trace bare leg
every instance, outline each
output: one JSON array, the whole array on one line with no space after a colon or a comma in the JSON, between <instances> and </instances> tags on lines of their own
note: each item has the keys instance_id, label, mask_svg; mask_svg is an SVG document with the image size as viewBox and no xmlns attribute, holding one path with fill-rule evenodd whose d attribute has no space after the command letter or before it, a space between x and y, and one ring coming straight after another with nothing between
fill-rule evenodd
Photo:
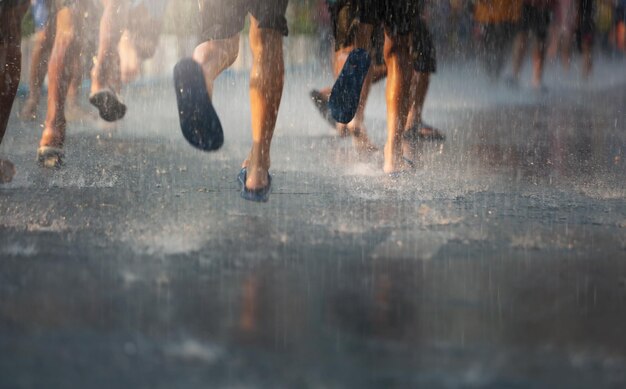
<instances>
[{"instance_id":1,"label":"bare leg","mask_svg":"<svg viewBox=\"0 0 626 389\"><path fill-rule=\"evenodd\" d=\"M282 46L282 36L278 31L259 28L258 21L251 16L250 43L253 55L253 63L250 78L250 95L253 145L247 163L247 176L246 187L251 190L265 187L268 183L268 173L270 165L270 147L281 100L284 81L284 64Z\"/></svg>"},{"instance_id":2,"label":"bare leg","mask_svg":"<svg viewBox=\"0 0 626 389\"><path fill-rule=\"evenodd\" d=\"M28 7L11 7L0 14L0 68L4 70L0 74L0 142L1 144L7 126L20 78L21 66L21 21ZM0 183L10 182L15 174L15 168L11 162L0 158Z\"/></svg>"},{"instance_id":3,"label":"bare leg","mask_svg":"<svg viewBox=\"0 0 626 389\"><path fill-rule=\"evenodd\" d=\"M282 47L282 36L279 32L269 29L260 29L256 19L251 16L250 43L253 55L253 63L250 76L250 94L253 144L248 157L242 165L247 168L246 187L251 190L267 187L268 182L268 173L270 165L270 146L282 95L284 72L284 67ZM208 41L201 44L194 50L193 59L202 66L208 93L212 97L213 93L214 81L220 73L231 65L237 57L239 44L239 34L230 38L219 40Z\"/></svg>"},{"instance_id":4,"label":"bare leg","mask_svg":"<svg viewBox=\"0 0 626 389\"><path fill-rule=\"evenodd\" d=\"M80 85L82 82L82 72L81 65L80 56L76 56L78 57L73 58L72 68L72 75L68 89L67 100L68 105L75 105L77 101L79 94Z\"/></svg>"},{"instance_id":5,"label":"bare leg","mask_svg":"<svg viewBox=\"0 0 626 389\"><path fill-rule=\"evenodd\" d=\"M528 32L524 31L520 31L515 39L513 51L512 62L513 69L512 69L514 81L518 82L519 80L524 58L526 51Z\"/></svg>"},{"instance_id":6,"label":"bare leg","mask_svg":"<svg viewBox=\"0 0 626 389\"><path fill-rule=\"evenodd\" d=\"M535 89L539 89L542 87L543 71L545 59L546 43L545 39L537 39L536 45L533 51L533 77L532 84Z\"/></svg>"},{"instance_id":7,"label":"bare leg","mask_svg":"<svg viewBox=\"0 0 626 389\"><path fill-rule=\"evenodd\" d=\"M130 33L126 30L125 30L120 40L118 48L120 60L120 65L121 81L123 84L127 84L133 81L140 75L141 61L131 39Z\"/></svg>"},{"instance_id":8,"label":"bare leg","mask_svg":"<svg viewBox=\"0 0 626 389\"><path fill-rule=\"evenodd\" d=\"M81 102L82 95L80 91L84 76L83 63L80 56L74 59L72 74L68 90L65 111L65 116L68 121L83 121L85 120L93 122L97 121L97 115L92 111L87 110Z\"/></svg>"},{"instance_id":9,"label":"bare leg","mask_svg":"<svg viewBox=\"0 0 626 389\"><path fill-rule=\"evenodd\" d=\"M617 24L617 25L615 29L616 39L617 48L623 53L626 53L626 22L622 21Z\"/></svg>"},{"instance_id":10,"label":"bare leg","mask_svg":"<svg viewBox=\"0 0 626 389\"><path fill-rule=\"evenodd\" d=\"M593 65L592 58L592 43L588 40L583 40L582 45L582 56L583 60L582 73L583 80L587 80L591 74Z\"/></svg>"},{"instance_id":11,"label":"bare leg","mask_svg":"<svg viewBox=\"0 0 626 389\"><path fill-rule=\"evenodd\" d=\"M39 104L42 88L48 68L48 63L54 41L54 34L55 30L52 23L48 23L45 28L35 33L31 64L30 65L29 95L23 108L20 115L22 119L29 120L35 119L37 110Z\"/></svg>"},{"instance_id":12,"label":"bare leg","mask_svg":"<svg viewBox=\"0 0 626 389\"><path fill-rule=\"evenodd\" d=\"M214 40L205 42L197 46L193 54L193 59L201 65L204 74L207 90L210 97L213 95L213 88L214 82L218 75L232 64L237 59L239 44L239 36L238 34L230 38L219 40Z\"/></svg>"},{"instance_id":13,"label":"bare leg","mask_svg":"<svg viewBox=\"0 0 626 389\"><path fill-rule=\"evenodd\" d=\"M571 39L567 39L570 37L568 36L564 36L561 41L561 62L562 66L565 71L565 72L569 72L570 67L571 63Z\"/></svg>"},{"instance_id":14,"label":"bare leg","mask_svg":"<svg viewBox=\"0 0 626 389\"><path fill-rule=\"evenodd\" d=\"M377 149L370 141L364 125L364 113L372 82L377 72L379 77L381 69L374 67L370 67L362 87L358 109L352 121L346 125L338 123L336 128L341 135L348 131L353 137L353 141L356 149L360 152L371 152ZM373 30L373 26L366 24L361 24L357 30L355 38L354 46L342 48L335 53L335 75L337 76L343 67L349 54L353 49L358 48L364 49L370 51L371 41L371 37Z\"/></svg>"},{"instance_id":15,"label":"bare leg","mask_svg":"<svg viewBox=\"0 0 626 389\"><path fill-rule=\"evenodd\" d=\"M66 121L64 112L68 89L72 76L75 58L79 57L81 48L78 37L82 28L82 20L80 8L63 7L56 15L57 31L48 69L49 79L49 87L47 113L44 130L41 138L40 145L61 148L64 142L66 126Z\"/></svg>"},{"instance_id":16,"label":"bare leg","mask_svg":"<svg viewBox=\"0 0 626 389\"><path fill-rule=\"evenodd\" d=\"M113 88L115 92L119 92L121 86L120 75L120 60L118 52L118 45L124 29L128 12L127 8L127 2L123 0L102 0L104 8L100 23L100 32L96 60L92 70L92 79L91 94L95 93L106 87Z\"/></svg>"},{"instance_id":17,"label":"bare leg","mask_svg":"<svg viewBox=\"0 0 626 389\"><path fill-rule=\"evenodd\" d=\"M120 66L121 80L122 84L127 84L133 81L140 75L141 69L141 63L146 59L153 57L157 48L162 27L162 19L152 17L150 11L144 2L130 9L127 23L120 38L118 48L118 54L120 61Z\"/></svg>"},{"instance_id":18,"label":"bare leg","mask_svg":"<svg viewBox=\"0 0 626 389\"><path fill-rule=\"evenodd\" d=\"M402 171L408 167L403 159L402 146L402 137L408 115L410 87L412 75L412 63L410 53L410 36L390 35L386 30L384 53L387 66L387 85L386 92L387 114L387 140L384 151L384 172L391 173Z\"/></svg>"},{"instance_id":19,"label":"bare leg","mask_svg":"<svg viewBox=\"0 0 626 389\"><path fill-rule=\"evenodd\" d=\"M407 128L419 125L422 121L422 114L423 108L430 83L430 73L413 72L410 93L410 108L406 124Z\"/></svg>"}]
</instances>

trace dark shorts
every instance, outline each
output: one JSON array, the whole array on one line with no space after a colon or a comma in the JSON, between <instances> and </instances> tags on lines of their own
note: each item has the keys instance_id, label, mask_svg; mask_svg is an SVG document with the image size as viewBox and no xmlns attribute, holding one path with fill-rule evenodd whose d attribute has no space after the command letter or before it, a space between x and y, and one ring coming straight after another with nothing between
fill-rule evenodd
<instances>
[{"instance_id":1,"label":"dark shorts","mask_svg":"<svg viewBox=\"0 0 626 389\"><path fill-rule=\"evenodd\" d=\"M0 0L0 13L4 10L18 6L25 6L31 1L27 0Z\"/></svg>"},{"instance_id":2,"label":"dark shorts","mask_svg":"<svg viewBox=\"0 0 626 389\"><path fill-rule=\"evenodd\" d=\"M412 32L413 56L413 66L416 71L422 73L435 73L437 67L435 46L434 45L432 35L424 21L419 18L416 22Z\"/></svg>"},{"instance_id":3,"label":"dark shorts","mask_svg":"<svg viewBox=\"0 0 626 389\"><path fill-rule=\"evenodd\" d=\"M342 0L329 5L332 21L336 50L353 45L357 26L359 22L374 25L374 30L372 35L373 61L378 64L383 64L384 32L385 28L389 33L403 35L412 34L412 52L415 71L433 74L436 70L436 53L431 33L421 18L421 2L401 0L381 0L378 4L375 0L369 1Z\"/></svg>"},{"instance_id":4,"label":"dark shorts","mask_svg":"<svg viewBox=\"0 0 626 389\"><path fill-rule=\"evenodd\" d=\"M9 8L10 7L14 7L20 5L24 5L30 1L28 0L0 0L0 7L5 7Z\"/></svg>"},{"instance_id":5,"label":"dark shorts","mask_svg":"<svg viewBox=\"0 0 626 389\"><path fill-rule=\"evenodd\" d=\"M204 41L229 38L237 34L243 30L246 15L249 13L258 20L260 28L276 30L284 36L288 36L288 28L285 16L288 0L199 0L200 10L200 40Z\"/></svg>"},{"instance_id":6,"label":"dark shorts","mask_svg":"<svg viewBox=\"0 0 626 389\"><path fill-rule=\"evenodd\" d=\"M359 23L369 24L374 26L383 25L388 33L399 35L406 35L410 33L415 19L418 15L419 6L417 1L409 0L340 0L329 3L329 10L331 15L336 42L340 45L345 44L350 44L353 40Z\"/></svg>"},{"instance_id":7,"label":"dark shorts","mask_svg":"<svg viewBox=\"0 0 626 389\"><path fill-rule=\"evenodd\" d=\"M622 5L618 5L615 10L614 16L615 24L624 23L626 22L626 4Z\"/></svg>"},{"instance_id":8,"label":"dark shorts","mask_svg":"<svg viewBox=\"0 0 626 389\"><path fill-rule=\"evenodd\" d=\"M524 31L533 33L539 41L545 43L547 38L548 30L551 20L551 13L550 9L537 7L526 4L524 4L522 11L521 30Z\"/></svg>"},{"instance_id":9,"label":"dark shorts","mask_svg":"<svg viewBox=\"0 0 626 389\"><path fill-rule=\"evenodd\" d=\"M594 0L579 0L578 14L579 20L578 19L577 40L579 41L579 45L583 42L590 44L592 43L595 31L594 8Z\"/></svg>"}]
</instances>

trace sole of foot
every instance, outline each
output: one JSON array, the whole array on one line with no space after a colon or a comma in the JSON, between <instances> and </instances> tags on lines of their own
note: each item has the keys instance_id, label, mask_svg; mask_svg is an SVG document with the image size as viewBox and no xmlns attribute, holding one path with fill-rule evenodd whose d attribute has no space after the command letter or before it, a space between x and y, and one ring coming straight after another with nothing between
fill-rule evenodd
<instances>
[{"instance_id":1,"label":"sole of foot","mask_svg":"<svg viewBox=\"0 0 626 389\"><path fill-rule=\"evenodd\" d=\"M186 58L176 64L173 72L180 127L184 137L192 146L204 151L216 151L223 145L224 137L222 126L206 89L205 79L201 66L191 58Z\"/></svg>"}]
</instances>

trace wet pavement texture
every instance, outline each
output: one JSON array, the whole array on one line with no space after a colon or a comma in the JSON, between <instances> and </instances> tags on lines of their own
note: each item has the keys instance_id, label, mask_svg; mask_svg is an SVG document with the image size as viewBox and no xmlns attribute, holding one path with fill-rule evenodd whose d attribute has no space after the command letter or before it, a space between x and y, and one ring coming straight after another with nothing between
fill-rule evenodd
<instances>
[{"instance_id":1,"label":"wet pavement texture","mask_svg":"<svg viewBox=\"0 0 626 389\"><path fill-rule=\"evenodd\" d=\"M55 172L38 168L34 160L40 125L12 119L1 151L17 165L15 181L0 188L0 388L248 388L418 388L623 388L626 384L626 165L626 78L622 62L596 66L619 79L599 78L589 85L560 80L545 94L486 85L471 73L444 66L433 84L424 119L445 130L448 138L444 145L423 144L415 151L416 171L395 180L382 174L382 155L365 158L354 152L350 140L337 138L308 102L308 90L330 80L297 69L289 74L272 153L274 191L268 204L248 203L238 197L236 174L249 146L249 111L246 76L228 72L217 84L215 102L225 128L226 143L221 151L207 155L186 145L178 129L173 91L168 83L130 88L125 96L130 108L127 118L116 127L103 128L86 123L70 124L66 146L66 167ZM382 147L385 124L383 86L373 88L366 121L372 139Z\"/></svg>"}]
</instances>

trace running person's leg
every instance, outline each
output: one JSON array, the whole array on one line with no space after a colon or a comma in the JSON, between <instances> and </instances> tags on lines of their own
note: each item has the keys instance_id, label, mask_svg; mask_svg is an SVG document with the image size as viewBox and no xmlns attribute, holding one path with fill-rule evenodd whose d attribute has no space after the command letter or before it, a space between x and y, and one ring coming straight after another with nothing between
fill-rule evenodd
<instances>
[{"instance_id":1,"label":"running person's leg","mask_svg":"<svg viewBox=\"0 0 626 389\"><path fill-rule=\"evenodd\" d=\"M410 102L410 106L405 131L405 138L411 138L429 140L444 140L445 136L438 130L429 125L425 124L422 119L422 112L430 84L431 74L436 73L436 52L431 34L425 22L422 18L420 13L414 23L412 34L412 46L413 72L411 83Z\"/></svg>"},{"instance_id":2,"label":"running person's leg","mask_svg":"<svg viewBox=\"0 0 626 389\"><path fill-rule=\"evenodd\" d=\"M76 57L80 57L81 47L80 38L83 28L83 16L86 5L83 0L57 0L56 17L56 31L54 44L48 65L48 101L46 118L38 152L38 160L44 167L59 167L62 163L63 154L62 149L64 143L66 127L65 107L69 85L74 75Z\"/></svg>"},{"instance_id":3,"label":"running person's leg","mask_svg":"<svg viewBox=\"0 0 626 389\"><path fill-rule=\"evenodd\" d=\"M383 48L384 44L384 29L382 25L378 25L372 34L371 53L372 60L371 69L372 85L386 78L386 66L384 62ZM349 126L342 124L337 124L331 115L328 103L331 92L332 86L328 86L319 90L314 89L310 91L310 96L316 107L322 116L337 130L338 134L342 137L350 135ZM354 138L358 149L360 144L369 145L368 149L373 149L375 146L368 141L365 130L357 132L362 136ZM340 49L333 53L333 71L336 78L340 70L335 64L341 59L334 59L342 50ZM340 45L348 47L347 52L351 51L354 47L352 42ZM347 59L347 54L343 53L343 60ZM361 141L366 140L367 143ZM356 132L352 131L353 135Z\"/></svg>"},{"instance_id":4,"label":"running person's leg","mask_svg":"<svg viewBox=\"0 0 626 389\"><path fill-rule=\"evenodd\" d=\"M375 1L367 0L345 0L329 7L333 21L333 31L336 43L335 48L334 73L336 78L343 68L351 52L356 49L362 49L372 52L372 39L376 26L380 24L378 12ZM347 133L353 136L354 145L359 152L370 152L378 149L370 141L364 125L364 113L372 82L378 72L379 79L381 78L380 67L371 66L364 80L357 109L354 118L347 124L337 123L336 127L340 135ZM379 38L379 44L384 44L384 38Z\"/></svg>"},{"instance_id":5,"label":"running person's leg","mask_svg":"<svg viewBox=\"0 0 626 389\"><path fill-rule=\"evenodd\" d=\"M385 31L385 47L384 51L387 68L387 84L386 91L387 113L387 140L384 150L384 173L398 173L410 167L403 157L402 140L409 109L410 85L413 71L411 53L411 26L417 15L417 8L415 3L410 0L397 1L393 0L386 0Z\"/></svg>"},{"instance_id":6,"label":"running person's leg","mask_svg":"<svg viewBox=\"0 0 626 389\"><path fill-rule=\"evenodd\" d=\"M141 69L141 65L143 61L153 56L157 47L163 23L163 18L167 4L167 0L144 0L133 4L129 11L128 24L124 30L119 42L118 53L120 60L120 74L122 85L128 84L139 76Z\"/></svg>"},{"instance_id":7,"label":"running person's leg","mask_svg":"<svg viewBox=\"0 0 626 389\"><path fill-rule=\"evenodd\" d=\"M212 98L214 81L220 73L231 65L238 55L239 33L243 29L245 16L249 12L251 16L250 43L254 58L250 79L250 95L253 143L249 154L243 165L245 172L244 191L255 192L269 187L270 147L282 94L284 78L284 68L282 46L282 39L288 33L285 15L288 0L276 0L256 3L252 0L203 0L201 9L203 25L202 30L202 38L206 40L195 49L193 59L202 66L208 94Z\"/></svg>"},{"instance_id":8,"label":"running person's leg","mask_svg":"<svg viewBox=\"0 0 626 389\"><path fill-rule=\"evenodd\" d=\"M249 37L253 56L253 62L250 79L250 98L252 122L252 147L249 155L244 165L247 169L246 187L252 190L268 186L270 162L270 147L282 94L284 79L284 67L282 45L282 35L279 31L260 27L259 21L255 16L251 16L251 25Z\"/></svg>"},{"instance_id":9,"label":"running person's leg","mask_svg":"<svg viewBox=\"0 0 626 389\"><path fill-rule=\"evenodd\" d=\"M547 44L548 32L551 20L551 10L547 7L536 7L533 12L531 28L534 34L536 42L533 52L533 73L532 84L533 88L539 90L543 88L543 73L545 61Z\"/></svg>"},{"instance_id":10,"label":"running person's leg","mask_svg":"<svg viewBox=\"0 0 626 389\"><path fill-rule=\"evenodd\" d=\"M511 83L516 87L519 83L520 75L522 68L524 59L526 52L532 14L531 7L525 4L523 5L520 28L517 34L513 45L512 62L512 76Z\"/></svg>"},{"instance_id":11,"label":"running person's leg","mask_svg":"<svg viewBox=\"0 0 626 389\"><path fill-rule=\"evenodd\" d=\"M582 74L583 79L587 79L591 73L593 64L592 61L592 52L595 29L594 12L594 0L579 0L579 28L581 43L580 41L582 55L583 59Z\"/></svg>"},{"instance_id":12,"label":"running person's leg","mask_svg":"<svg viewBox=\"0 0 626 389\"><path fill-rule=\"evenodd\" d=\"M129 5L129 0L101 0L104 8L100 22L99 33L98 50L92 71L90 102L99 109L100 115L104 120L112 122L123 118L126 112L126 107L117 95L121 90L120 67L120 61L118 47L123 31L127 24Z\"/></svg>"},{"instance_id":13,"label":"running person's leg","mask_svg":"<svg viewBox=\"0 0 626 389\"><path fill-rule=\"evenodd\" d=\"M21 66L21 21L28 8L28 1L13 0L0 3L0 68L4 70L0 72L0 144L4 136L17 90L20 78ZM15 169L12 163L5 159L0 158L0 183L10 182L15 174Z\"/></svg>"},{"instance_id":14,"label":"running person's leg","mask_svg":"<svg viewBox=\"0 0 626 389\"><path fill-rule=\"evenodd\" d=\"M616 48L623 54L626 53L626 0L620 0L615 10L615 23L614 27L615 41Z\"/></svg>"},{"instance_id":15,"label":"running person's leg","mask_svg":"<svg viewBox=\"0 0 626 389\"><path fill-rule=\"evenodd\" d=\"M36 118L37 109L40 100L42 87L47 71L49 58L54 41L54 19L51 14L51 0L36 0L33 5L32 12L36 30L34 36L33 48L29 73L29 95L20 113L20 117L25 120L32 120Z\"/></svg>"},{"instance_id":16,"label":"running person's leg","mask_svg":"<svg viewBox=\"0 0 626 389\"><path fill-rule=\"evenodd\" d=\"M83 58L91 58L91 56L85 54L85 43L81 44L82 50L81 55L74 58L72 63L71 78L68 90L65 108L65 115L68 122L76 121L78 122L86 120L95 123L98 117L92 110L86 108L81 102L83 95L81 92L82 83L85 75Z\"/></svg>"}]
</instances>

